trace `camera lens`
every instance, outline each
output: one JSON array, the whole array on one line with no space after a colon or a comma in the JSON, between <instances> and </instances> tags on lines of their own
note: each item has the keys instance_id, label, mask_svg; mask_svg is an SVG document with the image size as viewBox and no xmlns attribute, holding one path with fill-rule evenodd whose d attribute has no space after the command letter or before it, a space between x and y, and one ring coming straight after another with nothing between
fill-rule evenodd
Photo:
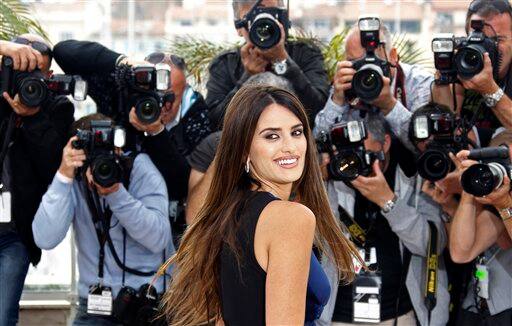
<instances>
[{"instance_id":1,"label":"camera lens","mask_svg":"<svg viewBox=\"0 0 512 326\"><path fill-rule=\"evenodd\" d=\"M256 46L262 49L268 49L273 47L278 44L281 38L281 31L277 22L275 18L268 14L264 13L257 16L251 25L249 31L249 37L251 42Z\"/></svg>"},{"instance_id":2,"label":"camera lens","mask_svg":"<svg viewBox=\"0 0 512 326\"><path fill-rule=\"evenodd\" d=\"M378 97L383 87L383 73L381 68L373 64L365 65L359 69L353 77L352 86L357 97L365 101L372 101Z\"/></svg>"},{"instance_id":3,"label":"camera lens","mask_svg":"<svg viewBox=\"0 0 512 326\"><path fill-rule=\"evenodd\" d=\"M353 152L343 153L335 158L330 164L329 167L331 174L335 180L344 180L348 181L352 180L356 178L360 175L362 168L362 163L361 159L357 154Z\"/></svg>"},{"instance_id":4,"label":"camera lens","mask_svg":"<svg viewBox=\"0 0 512 326\"><path fill-rule=\"evenodd\" d=\"M506 175L506 171L504 167L497 163L490 163L488 164L477 164L470 167L465 171L463 173L461 177L461 183L464 190L468 193L478 197L486 196L502 184L504 176Z\"/></svg>"},{"instance_id":5,"label":"camera lens","mask_svg":"<svg viewBox=\"0 0 512 326\"><path fill-rule=\"evenodd\" d=\"M483 55L486 51L483 47L474 44L463 48L458 51L455 57L455 61L457 69L457 73L462 77L460 78L469 79L480 72L483 68L484 64L484 59Z\"/></svg>"},{"instance_id":6,"label":"camera lens","mask_svg":"<svg viewBox=\"0 0 512 326\"><path fill-rule=\"evenodd\" d=\"M432 181L437 181L444 178L450 171L452 163L449 157L443 151L430 149L424 152L417 160L418 172L420 176L427 180Z\"/></svg>"},{"instance_id":7,"label":"camera lens","mask_svg":"<svg viewBox=\"0 0 512 326\"><path fill-rule=\"evenodd\" d=\"M99 185L106 188L111 186L120 181L121 172L118 164L114 157L109 155L101 156L94 159L92 163L91 170L94 181Z\"/></svg>"},{"instance_id":8,"label":"camera lens","mask_svg":"<svg viewBox=\"0 0 512 326\"><path fill-rule=\"evenodd\" d=\"M37 71L30 73L19 73L16 78L17 84L17 92L20 98L20 101L25 105L29 107L36 107L40 106L47 96L48 92L47 86L44 81L42 73Z\"/></svg>"},{"instance_id":9,"label":"camera lens","mask_svg":"<svg viewBox=\"0 0 512 326\"><path fill-rule=\"evenodd\" d=\"M161 110L160 106L156 99L152 97L143 97L138 100L135 106L136 113L137 117L142 123L146 124L150 124L158 120L160 116Z\"/></svg>"}]
</instances>

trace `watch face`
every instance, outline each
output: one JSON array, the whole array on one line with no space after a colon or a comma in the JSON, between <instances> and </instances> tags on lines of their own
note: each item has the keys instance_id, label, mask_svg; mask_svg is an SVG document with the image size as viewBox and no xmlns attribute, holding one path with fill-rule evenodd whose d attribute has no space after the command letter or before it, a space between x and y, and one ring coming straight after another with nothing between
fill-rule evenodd
<instances>
[{"instance_id":1,"label":"watch face","mask_svg":"<svg viewBox=\"0 0 512 326\"><path fill-rule=\"evenodd\" d=\"M283 62L279 63L275 63L274 66L274 70L276 74L281 75L285 73L287 69L287 65L286 62Z\"/></svg>"}]
</instances>

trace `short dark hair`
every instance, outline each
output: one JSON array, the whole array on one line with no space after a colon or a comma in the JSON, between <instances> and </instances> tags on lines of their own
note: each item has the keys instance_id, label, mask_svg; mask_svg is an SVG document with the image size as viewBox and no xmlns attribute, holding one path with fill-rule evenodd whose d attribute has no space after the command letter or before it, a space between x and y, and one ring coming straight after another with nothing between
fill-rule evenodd
<instances>
[{"instance_id":1,"label":"short dark hair","mask_svg":"<svg viewBox=\"0 0 512 326\"><path fill-rule=\"evenodd\" d=\"M382 114L381 112L368 112L364 119L368 132L372 134L373 139L377 141L381 144L385 144L385 136L388 135L393 136L392 132L391 127L389 123Z\"/></svg>"},{"instance_id":2,"label":"short dark hair","mask_svg":"<svg viewBox=\"0 0 512 326\"><path fill-rule=\"evenodd\" d=\"M508 1L509 0L473 0L469 6L467 11L465 28L467 33L469 35L471 15L477 14L482 17L486 18L505 13L508 13L512 19L512 7Z\"/></svg>"},{"instance_id":3,"label":"short dark hair","mask_svg":"<svg viewBox=\"0 0 512 326\"><path fill-rule=\"evenodd\" d=\"M232 3L232 5L234 13L234 17L237 18L242 18L239 16L239 12L242 6L250 4L254 5L255 4L257 0L233 0ZM283 1L284 0L279 0L279 6L284 6Z\"/></svg>"}]
</instances>

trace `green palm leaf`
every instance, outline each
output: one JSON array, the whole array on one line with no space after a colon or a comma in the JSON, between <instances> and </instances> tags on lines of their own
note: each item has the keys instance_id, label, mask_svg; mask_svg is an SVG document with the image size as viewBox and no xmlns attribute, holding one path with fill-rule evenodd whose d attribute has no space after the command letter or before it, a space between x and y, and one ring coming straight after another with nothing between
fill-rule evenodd
<instances>
[{"instance_id":1,"label":"green palm leaf","mask_svg":"<svg viewBox=\"0 0 512 326\"><path fill-rule=\"evenodd\" d=\"M38 34L47 39L48 39L48 36L39 23L30 17L30 9L28 5L18 0L0 0L0 40L7 40L11 39L17 35L25 33L33 33Z\"/></svg>"}]
</instances>

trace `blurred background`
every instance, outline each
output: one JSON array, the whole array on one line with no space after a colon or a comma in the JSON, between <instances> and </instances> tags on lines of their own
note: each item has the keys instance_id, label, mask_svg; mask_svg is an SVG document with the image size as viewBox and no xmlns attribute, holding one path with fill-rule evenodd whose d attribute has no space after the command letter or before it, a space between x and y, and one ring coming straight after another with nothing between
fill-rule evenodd
<instances>
[{"instance_id":1,"label":"blurred background","mask_svg":"<svg viewBox=\"0 0 512 326\"><path fill-rule=\"evenodd\" d=\"M43 32L53 44L66 39L95 40L119 52L141 59L152 51L170 50L184 57L189 64L190 80L198 89L203 89L206 76L205 72L210 59L221 51L241 42L233 25L233 14L230 0L177 0L171 1L153 0L0 0L0 37L7 39L26 28ZM394 41L402 47L401 53L405 60L419 62L427 67L432 67L431 41L434 33L448 32L463 36L466 11L470 1L452 0L385 0L381 1L359 0L290 0L289 6L294 36L313 38L321 46L325 56L327 69L331 69L337 60L343 56L341 48L344 32L362 13L377 13L394 35ZM51 325L66 324L70 317L69 307L75 300L75 284L77 277L71 231L65 240L54 250L44 252L38 268L31 267L27 278L22 304L21 325ZM95 111L95 106L91 99L77 104L76 117Z\"/></svg>"}]
</instances>

